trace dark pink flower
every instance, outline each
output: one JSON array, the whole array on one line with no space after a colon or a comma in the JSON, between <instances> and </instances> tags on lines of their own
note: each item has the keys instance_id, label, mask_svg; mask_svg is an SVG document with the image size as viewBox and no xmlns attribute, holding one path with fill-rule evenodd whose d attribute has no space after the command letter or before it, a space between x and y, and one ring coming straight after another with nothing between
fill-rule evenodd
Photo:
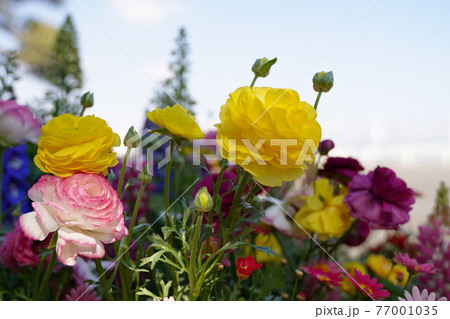
<instances>
[{"instance_id":1,"label":"dark pink flower","mask_svg":"<svg viewBox=\"0 0 450 319\"><path fill-rule=\"evenodd\" d=\"M377 300L381 298L385 298L390 296L390 293L384 289L380 289L384 286L379 283L375 277L371 279L368 274L364 275L356 269L354 271L355 277L348 276L350 280L354 286L360 290L372 299Z\"/></svg>"},{"instance_id":2,"label":"dark pink flower","mask_svg":"<svg viewBox=\"0 0 450 319\"><path fill-rule=\"evenodd\" d=\"M342 285L343 276L342 276L341 272L337 272L333 271L328 267L323 267L327 265L325 264L319 264L315 266L310 266L302 267L302 269L321 282L330 286L331 287L341 287Z\"/></svg>"},{"instance_id":3,"label":"dark pink flower","mask_svg":"<svg viewBox=\"0 0 450 319\"><path fill-rule=\"evenodd\" d=\"M436 273L437 269L431 264L426 263L420 264L419 263L415 258L410 258L408 254L408 253L403 254L401 253L395 253L395 260L403 265L408 268L409 271L413 273L419 273L432 274Z\"/></svg>"},{"instance_id":4,"label":"dark pink flower","mask_svg":"<svg viewBox=\"0 0 450 319\"><path fill-rule=\"evenodd\" d=\"M4 241L0 247L0 262L11 270L15 272L19 271L22 266L35 266L39 265L40 259L38 255L39 249L39 245L32 240L26 237L21 228L19 222L16 222L13 230L5 235Z\"/></svg>"},{"instance_id":5,"label":"dark pink flower","mask_svg":"<svg viewBox=\"0 0 450 319\"><path fill-rule=\"evenodd\" d=\"M348 186L348 193L345 198L345 203L349 208L352 216L368 223L372 229L397 229L400 225L409 221L409 212L412 208L412 204L415 202L413 190L407 187L405 182L396 176L392 170L384 167L379 167L365 175L359 175L354 177Z\"/></svg>"},{"instance_id":6,"label":"dark pink flower","mask_svg":"<svg viewBox=\"0 0 450 319\"><path fill-rule=\"evenodd\" d=\"M325 178L334 179L346 185L351 181L354 176L358 175L360 170L361 171L364 169L359 162L355 159L350 157L346 158L342 157L329 157L326 162L323 168L319 170L318 175Z\"/></svg>"}]
</instances>

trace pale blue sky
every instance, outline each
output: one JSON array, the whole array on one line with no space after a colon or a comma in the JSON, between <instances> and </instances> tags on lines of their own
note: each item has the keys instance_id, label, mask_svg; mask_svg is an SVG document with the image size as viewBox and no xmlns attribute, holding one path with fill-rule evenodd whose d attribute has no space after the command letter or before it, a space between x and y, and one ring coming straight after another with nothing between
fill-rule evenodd
<instances>
[{"instance_id":1,"label":"pale blue sky","mask_svg":"<svg viewBox=\"0 0 450 319\"><path fill-rule=\"evenodd\" d=\"M446 1L378 0L313 66L312 63L375 1L258 1L108 0L78 0L79 4L156 80L162 80L168 75L167 66L179 26L186 26L192 51L190 57L192 64L189 80L192 95L197 102L196 111L198 120L205 131L218 121L218 111L230 93L239 86L248 85L253 77L250 68L255 59L263 56L279 58L268 78L258 80L257 86L291 87L300 93L300 97L313 105L316 93L312 89L311 79L315 72L333 70L335 77L335 87L322 97L318 117L323 129L323 137L334 139L338 147L356 149L375 142L401 145L433 142L449 146L449 114L450 95L448 75L450 71L450 3ZM112 41L74 1L66 0L66 4L58 8L34 4L19 7L21 15L37 15L57 26L61 24L66 13L70 13L79 32L80 49L85 75L85 89L95 92L96 104L91 113L106 119L116 132L123 136L130 125L141 127L149 101L158 86ZM23 102L42 96L45 88L38 82L28 80L19 84L19 95Z\"/></svg>"}]
</instances>

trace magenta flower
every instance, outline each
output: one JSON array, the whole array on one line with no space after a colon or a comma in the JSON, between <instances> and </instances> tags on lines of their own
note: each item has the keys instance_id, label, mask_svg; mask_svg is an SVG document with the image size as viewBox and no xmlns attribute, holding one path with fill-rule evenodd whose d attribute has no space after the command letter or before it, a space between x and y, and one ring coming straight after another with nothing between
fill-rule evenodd
<instances>
[{"instance_id":1,"label":"magenta flower","mask_svg":"<svg viewBox=\"0 0 450 319\"><path fill-rule=\"evenodd\" d=\"M368 223L372 229L398 229L399 225L403 224L409 221L409 212L412 208L411 205L415 202L413 190L407 187L405 182L396 176L392 170L384 167L379 167L365 175L361 175L355 176L348 186L348 193L345 199L345 203L349 208L352 216Z\"/></svg>"},{"instance_id":2,"label":"magenta flower","mask_svg":"<svg viewBox=\"0 0 450 319\"><path fill-rule=\"evenodd\" d=\"M354 278L350 276L348 277L353 284L353 285L372 299L377 300L381 298L385 298L390 296L390 293L384 289L380 289L384 286L378 282L376 278L371 279L368 274L364 275L359 271L354 269L355 276Z\"/></svg>"},{"instance_id":3,"label":"magenta flower","mask_svg":"<svg viewBox=\"0 0 450 319\"><path fill-rule=\"evenodd\" d=\"M322 140L319 144L318 151L320 155L324 156L328 155L329 151L331 151L335 146L334 142L332 140L326 139L327 140Z\"/></svg>"},{"instance_id":4,"label":"magenta flower","mask_svg":"<svg viewBox=\"0 0 450 319\"><path fill-rule=\"evenodd\" d=\"M63 263L70 266L76 265L76 259L78 255L90 258L103 258L105 251L103 243L107 244L112 243L129 234L124 224L123 207L117 193L103 176L92 174L78 173L67 178L45 175L29 190L28 195L33 202L32 205L35 211L20 216L20 224L26 236L35 240L44 240L49 233L57 231L58 235L56 246L56 252L59 260Z\"/></svg>"},{"instance_id":5,"label":"magenta flower","mask_svg":"<svg viewBox=\"0 0 450 319\"><path fill-rule=\"evenodd\" d=\"M19 222L16 222L13 230L5 235L2 245L0 247L0 262L11 270L15 272L19 271L21 267L28 266L35 266L39 265L40 259L38 255L39 249L39 245L36 245L34 241L26 237L25 236L20 226Z\"/></svg>"},{"instance_id":6,"label":"magenta flower","mask_svg":"<svg viewBox=\"0 0 450 319\"><path fill-rule=\"evenodd\" d=\"M359 162L355 159L350 157L346 158L342 157L329 157L326 162L323 168L319 170L318 175L325 178L334 179L346 185L351 181L354 176L358 175L360 171L364 169Z\"/></svg>"},{"instance_id":7,"label":"magenta flower","mask_svg":"<svg viewBox=\"0 0 450 319\"><path fill-rule=\"evenodd\" d=\"M40 135L41 127L41 123L33 117L33 115L27 107L19 105L14 100L6 101L0 100L0 147L8 147L19 144L25 141L28 141L36 144Z\"/></svg>"},{"instance_id":8,"label":"magenta flower","mask_svg":"<svg viewBox=\"0 0 450 319\"><path fill-rule=\"evenodd\" d=\"M408 254L408 253L403 254L401 253L395 253L395 260L403 265L408 268L408 270L412 273L418 273L433 274L438 270L431 264L426 263L422 264L419 264L417 260L414 258L410 258Z\"/></svg>"},{"instance_id":9,"label":"magenta flower","mask_svg":"<svg viewBox=\"0 0 450 319\"><path fill-rule=\"evenodd\" d=\"M342 287L342 282L343 278L341 270L339 269L333 264L324 261L320 261L315 265L304 266L300 268L305 271L315 278L321 282L330 286L331 287Z\"/></svg>"}]
</instances>

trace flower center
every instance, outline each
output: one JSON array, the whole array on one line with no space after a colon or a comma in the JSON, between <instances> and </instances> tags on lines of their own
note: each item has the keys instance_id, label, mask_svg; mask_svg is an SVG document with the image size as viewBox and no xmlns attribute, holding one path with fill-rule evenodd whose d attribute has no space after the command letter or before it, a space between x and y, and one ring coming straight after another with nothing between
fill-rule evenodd
<instances>
[{"instance_id":1,"label":"flower center","mask_svg":"<svg viewBox=\"0 0 450 319\"><path fill-rule=\"evenodd\" d=\"M371 296L373 295L373 290L371 289L372 288L364 284L360 284L361 289L365 291L365 292Z\"/></svg>"}]
</instances>

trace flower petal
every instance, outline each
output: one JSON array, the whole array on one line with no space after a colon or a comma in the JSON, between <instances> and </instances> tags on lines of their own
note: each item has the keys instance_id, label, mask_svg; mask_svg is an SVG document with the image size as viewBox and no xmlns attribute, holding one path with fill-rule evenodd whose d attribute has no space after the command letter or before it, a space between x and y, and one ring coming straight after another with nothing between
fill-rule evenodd
<instances>
[{"instance_id":1,"label":"flower petal","mask_svg":"<svg viewBox=\"0 0 450 319\"><path fill-rule=\"evenodd\" d=\"M22 215L19 220L22 229L26 237L35 240L39 240L41 241L45 239L49 233L49 232L41 223L37 215L34 211Z\"/></svg>"}]
</instances>

